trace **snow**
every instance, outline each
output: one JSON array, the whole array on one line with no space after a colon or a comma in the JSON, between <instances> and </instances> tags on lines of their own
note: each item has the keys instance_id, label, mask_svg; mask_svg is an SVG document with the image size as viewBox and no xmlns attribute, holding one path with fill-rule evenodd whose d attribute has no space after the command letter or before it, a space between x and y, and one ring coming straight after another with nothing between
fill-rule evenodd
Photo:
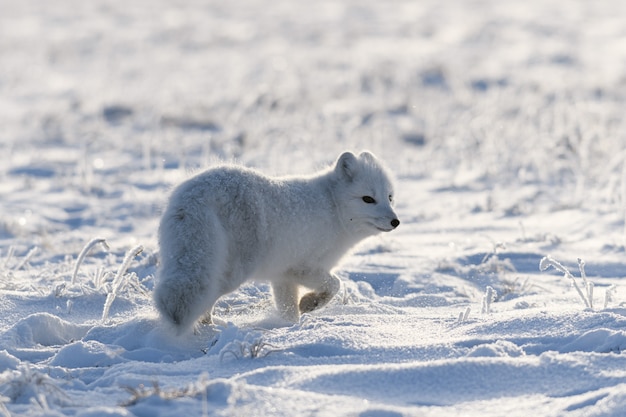
<instances>
[{"instance_id":1,"label":"snow","mask_svg":"<svg viewBox=\"0 0 626 417\"><path fill-rule=\"evenodd\" d=\"M616 0L582 1L406 0L239 1L8 1L1 5L0 34L0 415L27 416L385 416L623 416L626 412L626 307L622 280L625 275L626 127L622 113L626 102L626 3ZM334 160L342 150L368 148L386 162L397 177L398 230L364 241L337 269L343 288L327 307L303 316L299 324L284 323L273 308L267 283L251 282L218 302L215 313L221 324L178 339L158 321L150 299L158 257L156 227L169 191L183 179L220 161L236 161L271 174L307 174ZM589 295L577 259L584 259ZM557 263L569 271L541 268Z\"/></svg>"}]
</instances>

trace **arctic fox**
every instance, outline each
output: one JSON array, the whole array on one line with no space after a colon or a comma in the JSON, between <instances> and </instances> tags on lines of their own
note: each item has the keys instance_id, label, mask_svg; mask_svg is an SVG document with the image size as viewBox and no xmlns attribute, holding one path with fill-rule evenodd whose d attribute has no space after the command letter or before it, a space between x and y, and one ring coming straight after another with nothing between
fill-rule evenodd
<instances>
[{"instance_id":1,"label":"arctic fox","mask_svg":"<svg viewBox=\"0 0 626 417\"><path fill-rule=\"evenodd\" d=\"M160 262L154 294L156 306L162 317L173 324L179 334L188 330L201 318L210 324L213 306L219 297L235 290L250 278L270 281L275 304L284 319L297 323L301 314L326 305L340 288L340 280L330 271L345 253L358 242L369 236L395 229L400 223L393 208L394 188L386 168L369 152L363 152L358 156L345 151L333 166L312 176L298 177L270 178L250 169L229 165L210 169L184 182L173 191L159 226ZM300 298L300 286L311 290Z\"/></svg>"}]
</instances>

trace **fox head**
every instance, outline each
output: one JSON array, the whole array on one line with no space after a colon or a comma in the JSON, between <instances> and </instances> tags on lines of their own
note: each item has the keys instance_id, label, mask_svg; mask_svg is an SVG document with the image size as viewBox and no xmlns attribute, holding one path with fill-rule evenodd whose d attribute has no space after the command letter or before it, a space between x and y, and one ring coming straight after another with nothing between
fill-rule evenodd
<instances>
[{"instance_id":1,"label":"fox head","mask_svg":"<svg viewBox=\"0 0 626 417\"><path fill-rule=\"evenodd\" d=\"M374 155L368 152L363 152L357 156L350 152L345 152L338 159L334 169L338 182L335 197L340 219L345 228L355 234L365 236L376 234L380 232L388 232L396 228L400 223L394 210L394 191L390 176L386 169Z\"/></svg>"}]
</instances>

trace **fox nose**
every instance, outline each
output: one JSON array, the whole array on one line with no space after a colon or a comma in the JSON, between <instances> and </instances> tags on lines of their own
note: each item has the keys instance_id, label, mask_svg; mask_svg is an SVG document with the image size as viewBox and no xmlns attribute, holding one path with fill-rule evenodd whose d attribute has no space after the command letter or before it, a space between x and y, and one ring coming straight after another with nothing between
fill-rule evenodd
<instances>
[{"instance_id":1,"label":"fox nose","mask_svg":"<svg viewBox=\"0 0 626 417\"><path fill-rule=\"evenodd\" d=\"M398 227L398 226L400 223L401 222L397 219L393 219L392 221L391 219L391 226L394 228Z\"/></svg>"}]
</instances>

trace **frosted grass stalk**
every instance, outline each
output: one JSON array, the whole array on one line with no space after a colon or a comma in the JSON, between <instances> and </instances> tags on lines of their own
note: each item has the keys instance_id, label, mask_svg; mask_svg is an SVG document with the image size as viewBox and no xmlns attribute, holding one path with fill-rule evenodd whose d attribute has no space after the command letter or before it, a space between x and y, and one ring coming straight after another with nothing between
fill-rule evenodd
<instances>
[{"instance_id":1,"label":"frosted grass stalk","mask_svg":"<svg viewBox=\"0 0 626 417\"><path fill-rule=\"evenodd\" d=\"M589 306L589 308L593 308L593 283L589 282L588 282L585 271L584 266L585 268L585 261L580 258L578 258L578 263L579 269L583 283L587 293L587 298Z\"/></svg>"},{"instance_id":2,"label":"frosted grass stalk","mask_svg":"<svg viewBox=\"0 0 626 417\"><path fill-rule=\"evenodd\" d=\"M468 306L465 311L463 317L463 321L467 321L469 318L470 313L471 311L471 307Z\"/></svg>"},{"instance_id":3,"label":"frosted grass stalk","mask_svg":"<svg viewBox=\"0 0 626 417\"><path fill-rule=\"evenodd\" d=\"M468 320L471 311L471 307L468 306L465 310L459 313L459 315L457 323L462 323Z\"/></svg>"},{"instance_id":4,"label":"frosted grass stalk","mask_svg":"<svg viewBox=\"0 0 626 417\"><path fill-rule=\"evenodd\" d=\"M3 267L6 269L7 269L8 265L12 258L14 254L14 250L15 250L13 245L11 245L8 250Z\"/></svg>"},{"instance_id":5,"label":"frosted grass stalk","mask_svg":"<svg viewBox=\"0 0 626 417\"><path fill-rule=\"evenodd\" d=\"M540 270L543 271L547 270L551 266L560 272L564 274L565 277L570 279L573 285L581 299L587 308L591 308L590 303L587 299L585 295L580 288L577 283L574 276L570 273L568 269L566 268L560 263L549 255L541 259L540 264Z\"/></svg>"},{"instance_id":6,"label":"frosted grass stalk","mask_svg":"<svg viewBox=\"0 0 626 417\"><path fill-rule=\"evenodd\" d=\"M609 302L613 301L613 297L616 291L617 287L615 285L611 285L606 289L605 293L604 302L604 309L606 309L608 305Z\"/></svg>"},{"instance_id":7,"label":"frosted grass stalk","mask_svg":"<svg viewBox=\"0 0 626 417\"><path fill-rule=\"evenodd\" d=\"M71 284L75 284L78 272L81 264L89 251L96 245L101 243L108 251L109 247L105 239L100 237L96 237L88 242L83 248L79 254L76 263L73 273L72 277Z\"/></svg>"},{"instance_id":8,"label":"frosted grass stalk","mask_svg":"<svg viewBox=\"0 0 626 417\"><path fill-rule=\"evenodd\" d=\"M492 302L495 301L496 297L497 297L497 293L491 286L487 286L486 289L485 294L482 301L482 314L489 314L490 312L490 307Z\"/></svg>"},{"instance_id":9,"label":"frosted grass stalk","mask_svg":"<svg viewBox=\"0 0 626 417\"><path fill-rule=\"evenodd\" d=\"M102 287L106 278L105 277L106 275L103 267L97 267L93 277L93 281L95 289L98 290Z\"/></svg>"},{"instance_id":10,"label":"frosted grass stalk","mask_svg":"<svg viewBox=\"0 0 626 417\"><path fill-rule=\"evenodd\" d=\"M113 281L112 286L111 292L107 296L104 306L102 316L102 321L106 320L108 316L110 308L115 298L123 283L125 274L132 260L139 254L143 251L143 245L138 245L128 251Z\"/></svg>"},{"instance_id":11,"label":"frosted grass stalk","mask_svg":"<svg viewBox=\"0 0 626 417\"><path fill-rule=\"evenodd\" d=\"M27 253L19 264L13 269L18 270L19 270L25 267L25 266L33 255L38 251L38 248L39 247L35 246Z\"/></svg>"}]
</instances>

